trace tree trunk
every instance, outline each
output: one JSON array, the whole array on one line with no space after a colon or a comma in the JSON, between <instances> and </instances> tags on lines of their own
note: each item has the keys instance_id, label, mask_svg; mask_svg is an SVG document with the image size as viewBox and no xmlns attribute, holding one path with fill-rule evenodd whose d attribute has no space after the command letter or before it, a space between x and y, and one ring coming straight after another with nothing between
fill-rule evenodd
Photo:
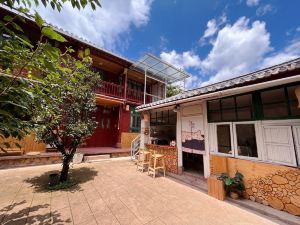
<instances>
[{"instance_id":1,"label":"tree trunk","mask_svg":"<svg viewBox=\"0 0 300 225\"><path fill-rule=\"evenodd\" d=\"M60 178L60 182L64 182L67 181L68 177L69 167L70 162L69 157L70 156L66 156L63 161L63 167L61 171Z\"/></svg>"}]
</instances>

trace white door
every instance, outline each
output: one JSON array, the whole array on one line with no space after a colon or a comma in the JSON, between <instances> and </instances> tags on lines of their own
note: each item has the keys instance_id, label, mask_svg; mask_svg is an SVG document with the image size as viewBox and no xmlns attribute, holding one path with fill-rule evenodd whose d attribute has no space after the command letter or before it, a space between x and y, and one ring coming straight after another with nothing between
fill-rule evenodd
<instances>
[{"instance_id":1,"label":"white door","mask_svg":"<svg viewBox=\"0 0 300 225\"><path fill-rule=\"evenodd\" d=\"M293 126L294 141L298 159L298 166L300 166L300 126Z\"/></svg>"},{"instance_id":2,"label":"white door","mask_svg":"<svg viewBox=\"0 0 300 225\"><path fill-rule=\"evenodd\" d=\"M263 126L263 132L265 149L266 155L265 154L266 160L292 166L296 166L297 165L295 152L293 140L292 127L290 126Z\"/></svg>"}]
</instances>

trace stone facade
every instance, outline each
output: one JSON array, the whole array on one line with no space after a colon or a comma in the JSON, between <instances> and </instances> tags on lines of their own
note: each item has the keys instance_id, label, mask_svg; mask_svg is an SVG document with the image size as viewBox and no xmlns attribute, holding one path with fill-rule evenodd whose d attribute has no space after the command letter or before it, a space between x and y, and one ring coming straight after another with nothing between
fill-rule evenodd
<instances>
[{"instance_id":1,"label":"stone facade","mask_svg":"<svg viewBox=\"0 0 300 225\"><path fill-rule=\"evenodd\" d=\"M264 205L268 205L279 210L283 210L288 212L294 215L300 216L300 170L289 170L283 171L281 170L273 174L263 177L248 180L246 188L246 197L253 201L264 204Z\"/></svg>"},{"instance_id":2,"label":"stone facade","mask_svg":"<svg viewBox=\"0 0 300 225\"><path fill-rule=\"evenodd\" d=\"M175 147L165 146L148 144L146 146L147 149L151 149L156 151L157 153L162 154L165 156L165 161L166 171L172 173L178 174L178 161L177 148Z\"/></svg>"}]
</instances>

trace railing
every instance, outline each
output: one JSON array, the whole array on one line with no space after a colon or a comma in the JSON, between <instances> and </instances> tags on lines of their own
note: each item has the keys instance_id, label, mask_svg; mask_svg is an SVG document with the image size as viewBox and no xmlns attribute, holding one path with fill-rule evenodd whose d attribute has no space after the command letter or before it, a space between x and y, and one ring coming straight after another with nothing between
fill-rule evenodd
<instances>
[{"instance_id":1,"label":"railing","mask_svg":"<svg viewBox=\"0 0 300 225\"><path fill-rule=\"evenodd\" d=\"M141 136L140 133L137 137L132 140L131 145L131 160L136 160L137 155L140 147L140 140Z\"/></svg>"},{"instance_id":2,"label":"railing","mask_svg":"<svg viewBox=\"0 0 300 225\"><path fill-rule=\"evenodd\" d=\"M120 85L105 81L102 80L98 88L96 89L96 93L102 94L114 97L123 98L124 94L123 93L124 88Z\"/></svg>"},{"instance_id":3,"label":"railing","mask_svg":"<svg viewBox=\"0 0 300 225\"><path fill-rule=\"evenodd\" d=\"M121 85L105 81L102 80L98 88L96 88L96 93L105 95L118 98L125 98L124 93L124 87ZM127 100L135 103L142 104L144 103L144 94L142 91L138 91L134 89L128 88L127 88L126 92L126 96ZM153 97L148 95L146 97L146 103L148 103L152 102Z\"/></svg>"},{"instance_id":4,"label":"railing","mask_svg":"<svg viewBox=\"0 0 300 225\"><path fill-rule=\"evenodd\" d=\"M127 88L127 98L130 102L131 101L139 103L143 103L144 100L144 96L143 92L132 89L131 88Z\"/></svg>"}]
</instances>

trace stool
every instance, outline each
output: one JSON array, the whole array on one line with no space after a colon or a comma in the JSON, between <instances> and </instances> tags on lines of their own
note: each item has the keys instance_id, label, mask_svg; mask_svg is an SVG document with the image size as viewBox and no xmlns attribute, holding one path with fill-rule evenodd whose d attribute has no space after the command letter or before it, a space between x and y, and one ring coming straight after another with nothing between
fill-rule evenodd
<instances>
[{"instance_id":1,"label":"stool","mask_svg":"<svg viewBox=\"0 0 300 225\"><path fill-rule=\"evenodd\" d=\"M143 172L144 172L145 165L147 165L149 167L150 152L143 149L139 149L138 157L137 162L137 170Z\"/></svg>"},{"instance_id":2,"label":"stool","mask_svg":"<svg viewBox=\"0 0 300 225\"><path fill-rule=\"evenodd\" d=\"M157 154L156 151L152 150L150 150L150 157L148 169L148 176L151 173L153 173L153 178L155 178L156 172L157 171L161 169L162 169L164 173L164 178L165 176L165 159L163 154Z\"/></svg>"}]
</instances>

